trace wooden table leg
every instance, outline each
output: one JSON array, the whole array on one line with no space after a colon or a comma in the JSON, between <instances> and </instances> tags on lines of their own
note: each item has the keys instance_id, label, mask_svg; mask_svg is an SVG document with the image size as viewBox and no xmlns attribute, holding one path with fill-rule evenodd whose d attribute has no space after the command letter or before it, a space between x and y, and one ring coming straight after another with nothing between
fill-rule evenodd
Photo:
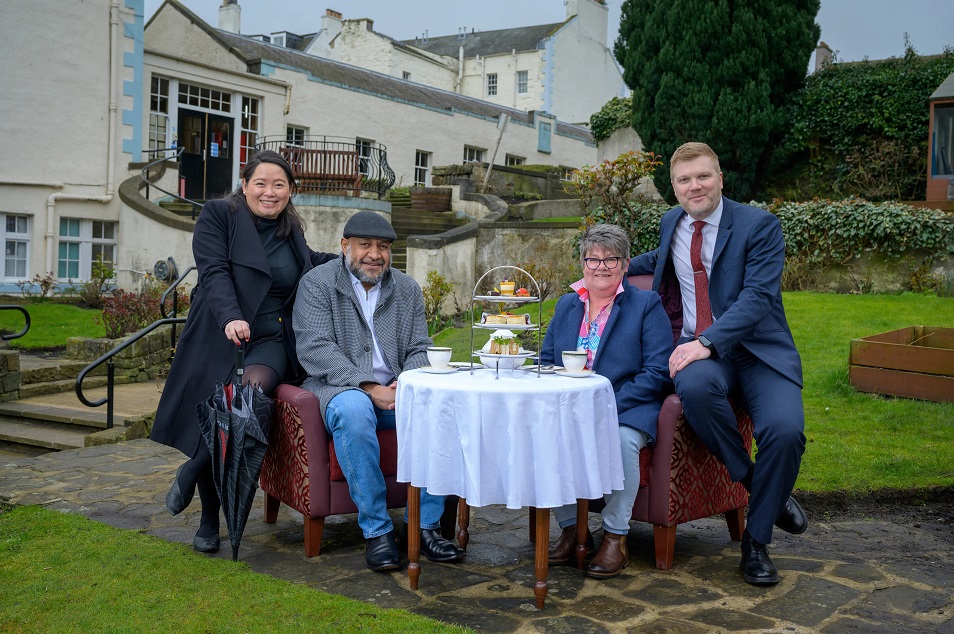
<instances>
[{"instance_id":1,"label":"wooden table leg","mask_svg":"<svg viewBox=\"0 0 954 634\"><path fill-rule=\"evenodd\" d=\"M534 569L536 580L534 587L534 592L536 599L536 607L542 610L548 590L548 549L550 508L536 508L534 513L535 519L535 564Z\"/></svg>"},{"instance_id":2,"label":"wooden table leg","mask_svg":"<svg viewBox=\"0 0 954 634\"><path fill-rule=\"evenodd\" d=\"M588 499L577 499L576 543L575 551L577 566L578 569L584 569L586 553L586 537L588 525Z\"/></svg>"},{"instance_id":3,"label":"wooden table leg","mask_svg":"<svg viewBox=\"0 0 954 634\"><path fill-rule=\"evenodd\" d=\"M457 534L457 538L459 546L466 551L467 545L469 541L469 531L470 509L465 498L459 496L458 505L458 521L459 529Z\"/></svg>"},{"instance_id":4,"label":"wooden table leg","mask_svg":"<svg viewBox=\"0 0 954 634\"><path fill-rule=\"evenodd\" d=\"M408 518L408 556L409 560L408 574L411 590L417 590L421 570L419 565L420 549L420 488L408 484L407 504Z\"/></svg>"}]
</instances>

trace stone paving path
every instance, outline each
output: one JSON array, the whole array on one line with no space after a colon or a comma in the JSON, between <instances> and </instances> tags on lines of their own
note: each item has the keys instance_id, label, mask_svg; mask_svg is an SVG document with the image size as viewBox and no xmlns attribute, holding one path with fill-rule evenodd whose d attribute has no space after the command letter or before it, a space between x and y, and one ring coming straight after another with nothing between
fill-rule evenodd
<instances>
[{"instance_id":1,"label":"stone paving path","mask_svg":"<svg viewBox=\"0 0 954 634\"><path fill-rule=\"evenodd\" d=\"M301 516L283 506L277 525L263 524L260 492L241 546L240 559L256 571L385 607L399 608L487 632L815 632L954 633L954 526L926 505L914 522L907 513L901 522L860 517L847 521L814 521L804 536L777 535L771 553L782 574L782 583L767 589L745 585L738 568L739 547L730 541L723 521L714 519L679 526L674 569L665 573L652 567L652 530L648 525L633 523L628 541L632 561L619 578L603 581L587 579L576 568L552 567L546 609L534 608L532 545L528 542L527 512L495 507L473 509L468 556L462 565L436 565L423 559L420 591L410 591L406 573L381 574L368 571L364 564L364 546L354 516L328 518L321 555L308 560L303 553ZM120 528L142 529L156 537L189 546L198 522L198 503L174 518L164 508L164 496L181 458L178 452L144 439L29 457L0 457L0 499L17 504L35 504L82 515ZM598 516L591 515L591 529L599 528ZM217 557L231 558L224 547Z\"/></svg>"}]
</instances>

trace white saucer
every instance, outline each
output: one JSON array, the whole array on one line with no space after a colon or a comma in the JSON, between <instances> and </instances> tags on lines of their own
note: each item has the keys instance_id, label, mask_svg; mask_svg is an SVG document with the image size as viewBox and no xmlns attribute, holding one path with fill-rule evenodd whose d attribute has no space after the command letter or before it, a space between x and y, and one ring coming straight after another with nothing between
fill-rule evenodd
<instances>
[{"instance_id":1,"label":"white saucer","mask_svg":"<svg viewBox=\"0 0 954 634\"><path fill-rule=\"evenodd\" d=\"M455 362L451 361L449 365L455 369L464 370L468 370L472 367L475 369L483 368L484 367L480 362L475 362L472 364L469 362Z\"/></svg>"},{"instance_id":2,"label":"white saucer","mask_svg":"<svg viewBox=\"0 0 954 634\"><path fill-rule=\"evenodd\" d=\"M580 372L571 372L564 369L560 369L558 370L554 370L554 374L575 378L582 378L591 376L595 374L593 370L584 370Z\"/></svg>"},{"instance_id":3,"label":"white saucer","mask_svg":"<svg viewBox=\"0 0 954 634\"><path fill-rule=\"evenodd\" d=\"M437 374L446 374L453 373L458 371L457 367L450 366L443 368L437 368L430 366L424 366L419 368L425 372Z\"/></svg>"},{"instance_id":4,"label":"white saucer","mask_svg":"<svg viewBox=\"0 0 954 634\"><path fill-rule=\"evenodd\" d=\"M552 366L548 368L544 365L544 369L539 370L541 374L552 374L556 372L564 371L563 367L556 366ZM538 366L536 365L530 365L528 366L521 366L520 369L530 372L536 373Z\"/></svg>"}]
</instances>

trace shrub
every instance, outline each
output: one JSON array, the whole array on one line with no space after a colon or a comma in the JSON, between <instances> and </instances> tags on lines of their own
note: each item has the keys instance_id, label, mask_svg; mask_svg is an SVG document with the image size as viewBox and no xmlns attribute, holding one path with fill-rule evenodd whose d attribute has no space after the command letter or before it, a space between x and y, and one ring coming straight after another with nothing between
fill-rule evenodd
<instances>
[{"instance_id":1,"label":"shrub","mask_svg":"<svg viewBox=\"0 0 954 634\"><path fill-rule=\"evenodd\" d=\"M639 152L631 151L621 155L612 161L606 160L595 166L587 165L573 173L571 178L564 186L564 191L579 198L585 212L593 203L606 209L611 213L619 213L626 209L642 179L651 176L662 163L658 156L650 152Z\"/></svg>"},{"instance_id":2,"label":"shrub","mask_svg":"<svg viewBox=\"0 0 954 634\"><path fill-rule=\"evenodd\" d=\"M167 287L148 274L143 281L140 291L135 293L116 288L104 297L101 320L105 328L107 338L119 338L138 331L160 319L160 300ZM178 305L181 311L186 311L189 306L189 297L186 289L177 287Z\"/></svg>"},{"instance_id":3,"label":"shrub","mask_svg":"<svg viewBox=\"0 0 954 634\"><path fill-rule=\"evenodd\" d=\"M100 255L92 266L90 280L79 285L76 289L78 296L91 308L102 308L104 300L104 296L109 283L115 276L115 269L110 265L105 263Z\"/></svg>"},{"instance_id":4,"label":"shrub","mask_svg":"<svg viewBox=\"0 0 954 634\"><path fill-rule=\"evenodd\" d=\"M52 295L55 289L56 283L56 278L51 271L44 275L37 274L30 280L24 280L15 282L23 297L28 298L38 297L42 299ZM39 287L39 292L35 289Z\"/></svg>"},{"instance_id":5,"label":"shrub","mask_svg":"<svg viewBox=\"0 0 954 634\"><path fill-rule=\"evenodd\" d=\"M429 334L434 334L442 329L445 319L441 312L443 303L453 290L451 284L434 269L427 274L427 283L422 289L424 300L425 317L428 324Z\"/></svg>"},{"instance_id":6,"label":"shrub","mask_svg":"<svg viewBox=\"0 0 954 634\"><path fill-rule=\"evenodd\" d=\"M667 203L647 201L636 201L629 204L624 208L614 211L599 207L588 213L584 219L585 225L600 223L607 224L616 224L625 230L631 239L631 255L637 255L655 249L659 244L659 225L663 214L671 208Z\"/></svg>"},{"instance_id":7,"label":"shrub","mask_svg":"<svg viewBox=\"0 0 954 634\"><path fill-rule=\"evenodd\" d=\"M629 96L624 98L614 97L590 117L590 126L593 137L597 143L608 138L618 129L632 126L633 115L632 110L632 100Z\"/></svg>"},{"instance_id":8,"label":"shrub","mask_svg":"<svg viewBox=\"0 0 954 634\"><path fill-rule=\"evenodd\" d=\"M106 338L119 338L140 330L159 318L158 300L138 293L127 292L121 289L114 289L111 294L104 299L101 319L106 331Z\"/></svg>"},{"instance_id":9,"label":"shrub","mask_svg":"<svg viewBox=\"0 0 954 634\"><path fill-rule=\"evenodd\" d=\"M830 266L849 264L865 253L875 253L891 261L927 252L933 257L954 257L954 217L937 210L920 208L896 202L876 203L861 199L837 201L816 199L808 202L774 201L768 205L757 202L749 203L768 210L779 218L786 244L786 264L782 282L784 290L806 290L816 288L822 272ZM662 217L669 208L665 203L634 202L616 213L597 207L584 218L585 224L610 223L620 225L632 239L632 256L656 249L659 243L659 225ZM912 276L912 287L916 290L936 289L942 295L947 285L940 279ZM870 280L855 279L856 290L861 291L870 286Z\"/></svg>"},{"instance_id":10,"label":"shrub","mask_svg":"<svg viewBox=\"0 0 954 634\"><path fill-rule=\"evenodd\" d=\"M786 196L804 198L811 196L843 197L860 195L871 200L915 200L923 197L929 123L929 97L954 69L954 48L948 48L940 55L920 57L907 42L903 57L855 63L833 63L808 77L801 92L796 95L791 110L792 126L786 141L787 149L801 158L783 165L774 179L777 185L787 185Z\"/></svg>"}]
</instances>

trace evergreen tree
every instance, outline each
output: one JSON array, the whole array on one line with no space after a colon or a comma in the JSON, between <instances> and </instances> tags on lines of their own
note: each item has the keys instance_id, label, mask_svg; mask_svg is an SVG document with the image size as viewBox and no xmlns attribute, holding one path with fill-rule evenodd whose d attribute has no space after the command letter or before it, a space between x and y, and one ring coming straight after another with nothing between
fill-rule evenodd
<instances>
[{"instance_id":1,"label":"evergreen tree","mask_svg":"<svg viewBox=\"0 0 954 634\"><path fill-rule=\"evenodd\" d=\"M787 129L786 101L803 85L810 56L820 36L820 27L814 22L821 0L624 0L619 36L613 49L632 94L633 124L647 149L668 158L684 141L706 141L719 154L728 196L746 201L764 180L772 154ZM672 199L668 168L656 171L655 181L660 193Z\"/></svg>"}]
</instances>

